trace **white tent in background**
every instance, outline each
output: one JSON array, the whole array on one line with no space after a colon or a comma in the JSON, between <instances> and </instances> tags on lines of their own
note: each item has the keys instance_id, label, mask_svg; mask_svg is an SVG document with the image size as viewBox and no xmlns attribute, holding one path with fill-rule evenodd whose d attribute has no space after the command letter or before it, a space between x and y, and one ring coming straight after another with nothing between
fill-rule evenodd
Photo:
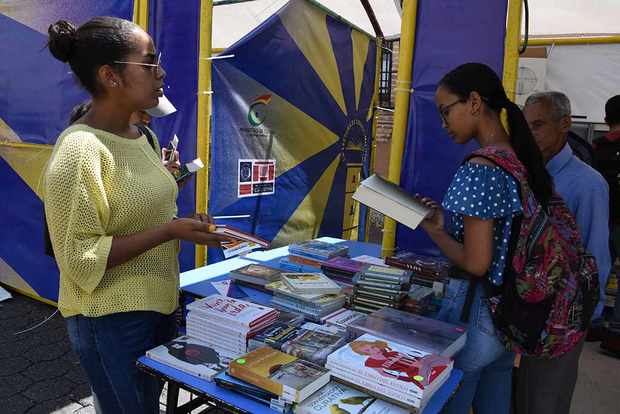
<instances>
[{"instance_id":1,"label":"white tent in background","mask_svg":"<svg viewBox=\"0 0 620 414\"><path fill-rule=\"evenodd\" d=\"M620 32L620 0L529 0L530 16L530 34L537 36L541 35L550 36L572 34L604 34Z\"/></svg>"},{"instance_id":2,"label":"white tent in background","mask_svg":"<svg viewBox=\"0 0 620 414\"><path fill-rule=\"evenodd\" d=\"M213 38L212 43L214 48L219 49L225 48L231 45L248 33L286 4L288 0L255 0L236 4L227 4L214 7L213 22ZM374 31L360 0L314 0L356 26L374 36ZM394 0L369 0L384 36L393 36L400 33L401 18Z\"/></svg>"}]
</instances>

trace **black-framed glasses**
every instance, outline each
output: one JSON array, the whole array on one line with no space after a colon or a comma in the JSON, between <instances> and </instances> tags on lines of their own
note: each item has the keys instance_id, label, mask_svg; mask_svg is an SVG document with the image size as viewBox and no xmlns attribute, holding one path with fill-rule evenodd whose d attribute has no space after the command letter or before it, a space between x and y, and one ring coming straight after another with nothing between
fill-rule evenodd
<instances>
[{"instance_id":1,"label":"black-framed glasses","mask_svg":"<svg viewBox=\"0 0 620 414\"><path fill-rule=\"evenodd\" d=\"M157 73L161 67L161 57L162 53L160 51L156 56L153 63L148 63L129 61L113 61L113 63L120 64L124 64L137 65L141 66L150 67L153 72L153 73Z\"/></svg>"},{"instance_id":2,"label":"black-framed glasses","mask_svg":"<svg viewBox=\"0 0 620 414\"><path fill-rule=\"evenodd\" d=\"M459 99L454 102L450 104L444 106L438 109L440 115L444 123L446 124L448 123L447 118L449 115L451 109L455 104L466 102L466 101L462 99Z\"/></svg>"}]
</instances>

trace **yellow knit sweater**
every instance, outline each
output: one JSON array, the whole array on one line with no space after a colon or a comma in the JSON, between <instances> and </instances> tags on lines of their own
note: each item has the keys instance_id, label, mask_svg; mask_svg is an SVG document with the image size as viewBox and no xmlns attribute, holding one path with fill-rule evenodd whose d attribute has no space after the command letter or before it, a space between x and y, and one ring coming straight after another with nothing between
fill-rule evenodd
<instances>
[{"instance_id":1,"label":"yellow knit sweater","mask_svg":"<svg viewBox=\"0 0 620 414\"><path fill-rule=\"evenodd\" d=\"M147 310L170 314L177 307L179 282L178 241L171 241L158 246L125 263L106 270L106 265L113 237L132 234L170 221L176 213L177 186L173 177L163 166L158 155L144 135L137 139L128 139L78 123L63 131L56 143L43 181L45 209L51 239L60 273L59 309L64 317L80 314L93 317L120 312Z\"/></svg>"}]
</instances>

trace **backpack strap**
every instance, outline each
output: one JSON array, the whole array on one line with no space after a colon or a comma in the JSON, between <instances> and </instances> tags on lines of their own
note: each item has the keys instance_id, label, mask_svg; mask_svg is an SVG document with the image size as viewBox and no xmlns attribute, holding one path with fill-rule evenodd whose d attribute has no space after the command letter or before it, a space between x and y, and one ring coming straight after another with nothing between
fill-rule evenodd
<instances>
[{"instance_id":1,"label":"backpack strap","mask_svg":"<svg viewBox=\"0 0 620 414\"><path fill-rule=\"evenodd\" d=\"M149 128L141 124L136 124L136 126L139 130L141 133L145 135L150 145L153 149L156 153L157 152L157 148L156 148L154 140L154 137Z\"/></svg>"},{"instance_id":2,"label":"backpack strap","mask_svg":"<svg viewBox=\"0 0 620 414\"><path fill-rule=\"evenodd\" d=\"M480 157L488 160L492 162L514 178L522 185L527 181L527 172L522 164L513 153L505 150L494 147L486 147L475 151L468 156L466 158L464 162L467 162L473 158Z\"/></svg>"}]
</instances>

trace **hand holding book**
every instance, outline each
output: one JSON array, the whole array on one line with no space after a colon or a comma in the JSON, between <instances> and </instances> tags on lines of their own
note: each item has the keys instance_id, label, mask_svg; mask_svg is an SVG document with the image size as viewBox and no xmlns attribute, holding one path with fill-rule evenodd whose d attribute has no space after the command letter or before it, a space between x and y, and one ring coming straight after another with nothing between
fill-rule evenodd
<instances>
[{"instance_id":1,"label":"hand holding book","mask_svg":"<svg viewBox=\"0 0 620 414\"><path fill-rule=\"evenodd\" d=\"M424 205L430 210L430 213L421 221L420 226L428 233L432 233L444 230L444 213L442 208L440 204L428 197L423 197L419 194L415 194L416 199Z\"/></svg>"}]
</instances>

